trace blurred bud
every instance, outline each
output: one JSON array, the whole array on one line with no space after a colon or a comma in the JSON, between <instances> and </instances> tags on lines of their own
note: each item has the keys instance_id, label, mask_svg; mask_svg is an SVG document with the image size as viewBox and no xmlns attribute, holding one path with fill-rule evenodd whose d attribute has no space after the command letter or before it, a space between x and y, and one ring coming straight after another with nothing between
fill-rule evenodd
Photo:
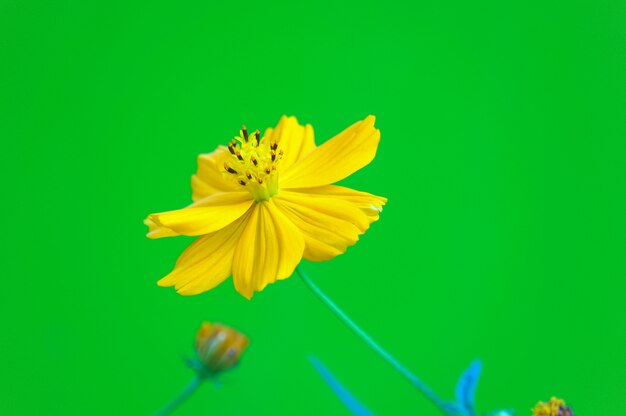
<instances>
[{"instance_id":1,"label":"blurred bud","mask_svg":"<svg viewBox=\"0 0 626 416\"><path fill-rule=\"evenodd\" d=\"M214 375L229 369L236 365L240 356L246 348L249 342L246 336L234 329L218 323L214 323L204 322L201 326L197 333L195 345L197 357L207 375Z\"/></svg>"},{"instance_id":2,"label":"blurred bud","mask_svg":"<svg viewBox=\"0 0 626 416\"><path fill-rule=\"evenodd\" d=\"M567 406L563 400L552 397L548 403L540 402L532 409L534 416L575 416L571 409Z\"/></svg>"}]
</instances>

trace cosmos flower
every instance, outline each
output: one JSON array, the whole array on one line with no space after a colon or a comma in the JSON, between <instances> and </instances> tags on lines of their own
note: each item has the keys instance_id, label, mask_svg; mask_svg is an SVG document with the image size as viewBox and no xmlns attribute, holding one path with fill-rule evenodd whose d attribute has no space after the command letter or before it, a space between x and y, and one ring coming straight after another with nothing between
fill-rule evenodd
<instances>
[{"instance_id":1,"label":"cosmos flower","mask_svg":"<svg viewBox=\"0 0 626 416\"><path fill-rule=\"evenodd\" d=\"M246 336L234 329L218 323L214 323L204 322L198 331L196 337L195 345L196 353L199 365L197 369L207 376L212 376L222 372L231 368L238 363L239 358L246 348L249 342Z\"/></svg>"},{"instance_id":2,"label":"cosmos flower","mask_svg":"<svg viewBox=\"0 0 626 416\"><path fill-rule=\"evenodd\" d=\"M370 163L375 156L381 133L374 126L375 118L370 116L354 124L320 146L315 145L312 126L301 126L295 118L283 116L276 127L267 129L262 137L259 131L250 134L245 127L227 146L221 146L211 153L198 156L198 172L192 178L193 204L183 209L149 215L145 222L149 227L148 237L155 238L181 235L198 237L181 255L172 272L158 282L160 286L174 286L181 295L195 295L212 289L232 275L236 290L250 300L255 291L261 291L270 283L290 277L302 258L313 261L325 261L343 253L378 219L386 198L332 184L345 178Z\"/></svg>"},{"instance_id":3,"label":"cosmos flower","mask_svg":"<svg viewBox=\"0 0 626 416\"><path fill-rule=\"evenodd\" d=\"M567 406L563 400L553 397L552 397L548 403L543 402L539 402L532 410L534 416L575 416L571 409Z\"/></svg>"}]
</instances>

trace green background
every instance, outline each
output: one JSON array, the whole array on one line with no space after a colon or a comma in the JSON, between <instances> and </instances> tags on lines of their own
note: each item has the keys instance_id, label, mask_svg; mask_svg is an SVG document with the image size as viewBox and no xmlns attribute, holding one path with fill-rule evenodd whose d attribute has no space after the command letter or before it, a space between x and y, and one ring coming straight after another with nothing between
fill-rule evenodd
<instances>
[{"instance_id":1,"label":"green background","mask_svg":"<svg viewBox=\"0 0 626 416\"><path fill-rule=\"evenodd\" d=\"M192 353L191 341L202 320L220 321L241 328L252 340L240 367L224 376L221 389L207 385L180 410L180 415L219 414L302 415L347 413L305 360L314 353L377 414L437 415L437 410L342 326L296 277L273 285L249 302L234 291L231 279L210 293L186 298L155 285L191 240L184 238L149 241L141 220L149 213L182 207L190 201L189 177L196 169L196 154L209 152L234 136L243 122L251 128L273 126L282 114L296 115L301 122L314 124L318 144L368 114L375 114L383 137L375 161L343 184L390 198L383 214L356 246L332 262L303 265L317 283L367 330L446 399L450 399L457 376L477 356L485 362L477 399L480 408L513 407L525 416L536 402L557 394L571 403L578 415L626 414L626 281L626 181L626 4L622 1L419 2L402 5L389 2L331 2L216 5L179 3L1 0L0 5L0 131L2 142L2 288L0 292L0 413L8 415L54 414L67 415L151 414L179 391L193 374L180 361Z\"/></svg>"}]
</instances>

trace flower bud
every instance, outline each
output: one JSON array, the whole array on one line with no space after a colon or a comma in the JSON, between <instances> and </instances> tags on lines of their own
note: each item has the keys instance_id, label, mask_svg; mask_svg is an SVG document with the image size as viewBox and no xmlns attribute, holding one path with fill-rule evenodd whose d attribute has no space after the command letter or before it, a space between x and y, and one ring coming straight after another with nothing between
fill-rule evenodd
<instances>
[{"instance_id":1,"label":"flower bud","mask_svg":"<svg viewBox=\"0 0 626 416\"><path fill-rule=\"evenodd\" d=\"M534 416L575 416L571 409L567 406L563 400L552 397L548 403L540 402L532 409Z\"/></svg>"},{"instance_id":2,"label":"flower bud","mask_svg":"<svg viewBox=\"0 0 626 416\"><path fill-rule=\"evenodd\" d=\"M249 342L246 336L234 329L218 323L214 323L204 322L201 326L197 333L195 345L197 357L207 375L214 375L229 369L236 365L240 356L246 348Z\"/></svg>"}]
</instances>

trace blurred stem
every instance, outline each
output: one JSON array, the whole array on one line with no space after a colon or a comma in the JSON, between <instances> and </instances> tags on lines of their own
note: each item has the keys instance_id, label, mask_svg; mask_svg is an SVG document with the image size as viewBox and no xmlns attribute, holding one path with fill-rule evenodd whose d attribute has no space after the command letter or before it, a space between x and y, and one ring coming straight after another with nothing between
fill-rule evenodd
<instances>
[{"instance_id":1,"label":"blurred stem","mask_svg":"<svg viewBox=\"0 0 626 416\"><path fill-rule=\"evenodd\" d=\"M355 333L371 348L382 358L409 381L446 415L450 414L448 407L445 402L436 395L431 389L387 351L383 348L359 326L341 309L329 298L323 292L308 276L298 264L296 271L305 283L319 299Z\"/></svg>"},{"instance_id":2,"label":"blurred stem","mask_svg":"<svg viewBox=\"0 0 626 416\"><path fill-rule=\"evenodd\" d=\"M164 416L169 415L173 412L193 394L198 388L202 383L203 379L199 376L195 376L189 383L181 393L171 402L154 415L157 416Z\"/></svg>"}]
</instances>

